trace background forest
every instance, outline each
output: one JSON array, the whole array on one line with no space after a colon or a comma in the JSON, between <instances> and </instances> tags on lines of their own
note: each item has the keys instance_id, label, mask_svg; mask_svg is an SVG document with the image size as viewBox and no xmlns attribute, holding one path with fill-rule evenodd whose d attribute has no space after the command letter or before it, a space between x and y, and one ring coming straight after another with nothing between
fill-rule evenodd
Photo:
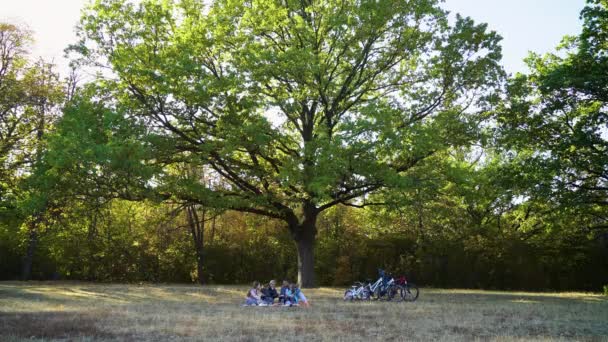
<instances>
[{"instance_id":1,"label":"background forest","mask_svg":"<svg viewBox=\"0 0 608 342\"><path fill-rule=\"evenodd\" d=\"M608 281L608 1L589 0L581 15L583 22L580 35L565 38L554 54L529 56L527 74L506 75L500 66L500 34L459 15L451 25L436 1L376 1L372 11L367 1L348 1L337 11L337 2L273 1L217 1L206 11L200 1L142 1L140 5L118 0L94 1L84 12L78 29L81 40L65 50L73 56L74 73L60 76L51 64L28 55L32 32L7 22L0 25L0 280L23 279L116 282L189 282L231 284L273 279L299 279L306 285L343 285L375 276L378 266L403 275L422 286L500 289L600 291ZM83 77L85 69L97 71L95 79Z\"/></svg>"}]
</instances>

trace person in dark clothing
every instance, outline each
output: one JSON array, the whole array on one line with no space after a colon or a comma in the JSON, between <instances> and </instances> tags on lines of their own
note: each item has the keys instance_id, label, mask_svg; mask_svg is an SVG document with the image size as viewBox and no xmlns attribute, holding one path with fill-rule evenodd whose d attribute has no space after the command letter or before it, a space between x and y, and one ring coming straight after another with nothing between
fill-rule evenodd
<instances>
[{"instance_id":1,"label":"person in dark clothing","mask_svg":"<svg viewBox=\"0 0 608 342\"><path fill-rule=\"evenodd\" d=\"M274 300L279 297L279 295L276 289L276 284L275 280L271 280L269 283L268 287L263 289L262 292L262 297L261 297L263 301L270 305L274 304Z\"/></svg>"}]
</instances>

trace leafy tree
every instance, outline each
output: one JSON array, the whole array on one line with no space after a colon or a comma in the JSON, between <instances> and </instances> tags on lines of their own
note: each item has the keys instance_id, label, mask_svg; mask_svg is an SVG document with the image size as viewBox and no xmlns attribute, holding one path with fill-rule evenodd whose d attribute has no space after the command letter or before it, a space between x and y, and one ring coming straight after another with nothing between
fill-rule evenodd
<instances>
[{"instance_id":1,"label":"leafy tree","mask_svg":"<svg viewBox=\"0 0 608 342\"><path fill-rule=\"evenodd\" d=\"M510 150L511 156L521 161L522 172L537 184L530 188L529 195L541 194L558 208L576 207L579 212L593 218L586 228L604 231L608 230L608 115L606 106L608 99L608 28L608 2L601 0L589 0L581 15L583 22L583 32L575 37L566 37L556 53L543 56L532 54L527 60L531 73L516 75L509 83L507 101L498 116L502 134L501 142L505 150Z\"/></svg>"},{"instance_id":2,"label":"leafy tree","mask_svg":"<svg viewBox=\"0 0 608 342\"><path fill-rule=\"evenodd\" d=\"M52 65L41 60L33 63L28 60L27 49L32 39L30 30L6 23L0 23L0 166L0 216L12 216L11 224L17 227L24 223L24 232L27 236L26 250L23 259L22 278L29 279L32 261L39 237L39 227L43 221L43 215L46 209L44 204L37 200L36 190L28 184L30 177L40 164L45 145L45 137L57 117L64 98L62 84Z\"/></svg>"},{"instance_id":3,"label":"leafy tree","mask_svg":"<svg viewBox=\"0 0 608 342\"><path fill-rule=\"evenodd\" d=\"M19 176L21 165L27 161L28 141L32 140L34 134L36 121L32 103L28 97L29 91L35 80L35 69L28 66L27 49L32 39L31 34L27 29L6 23L0 23L0 80L0 165L0 208L4 211L10 206L14 207L16 197L15 193Z\"/></svg>"},{"instance_id":4,"label":"leafy tree","mask_svg":"<svg viewBox=\"0 0 608 342\"><path fill-rule=\"evenodd\" d=\"M80 62L105 69L103 82L132 121L146 124L156 154L151 161L166 167L184 160L209 167L231 185L226 188L213 188L200 183L177 186L169 174L158 175L158 189L188 202L248 212L284 221L297 245L299 282L306 287L314 285L314 250L318 214L338 204L360 205L359 199L380 189L408 185L408 172L434 153L469 142L493 92L501 79L499 36L468 18L457 16L453 26L436 0L324 1L289 0L215 1L209 5L197 0L172 1L146 0L137 5L125 0L96 0L83 14L79 34L82 40L71 49L80 53Z\"/></svg>"}]
</instances>

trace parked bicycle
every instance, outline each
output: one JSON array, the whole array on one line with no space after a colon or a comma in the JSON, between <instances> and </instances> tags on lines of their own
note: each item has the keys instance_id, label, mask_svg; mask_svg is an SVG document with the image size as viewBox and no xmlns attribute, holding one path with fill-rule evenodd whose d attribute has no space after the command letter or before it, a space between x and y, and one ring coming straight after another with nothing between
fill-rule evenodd
<instances>
[{"instance_id":1,"label":"parked bicycle","mask_svg":"<svg viewBox=\"0 0 608 342\"><path fill-rule=\"evenodd\" d=\"M351 289L347 289L344 294L344 301L363 300L367 300L371 299L371 293L369 289L369 284L361 282L355 282L355 284L351 286Z\"/></svg>"},{"instance_id":2,"label":"parked bicycle","mask_svg":"<svg viewBox=\"0 0 608 342\"><path fill-rule=\"evenodd\" d=\"M369 287L372 293L373 299L378 300L387 300L389 301L395 299L397 293L397 290L394 278L386 273L384 270L378 268L379 278L374 284Z\"/></svg>"},{"instance_id":3,"label":"parked bicycle","mask_svg":"<svg viewBox=\"0 0 608 342\"><path fill-rule=\"evenodd\" d=\"M395 282L399 292L400 297L405 301L412 302L418 299L419 293L419 289L414 283L408 282L405 276L400 276Z\"/></svg>"},{"instance_id":4,"label":"parked bicycle","mask_svg":"<svg viewBox=\"0 0 608 342\"><path fill-rule=\"evenodd\" d=\"M344 294L344 301L361 300L368 300L372 299L377 300L387 300L389 301L395 299L400 300L400 295L401 293L399 288L396 284L394 278L386 274L385 270L379 269L379 278L373 283L370 281L364 282L356 282L351 288L346 290Z\"/></svg>"}]
</instances>

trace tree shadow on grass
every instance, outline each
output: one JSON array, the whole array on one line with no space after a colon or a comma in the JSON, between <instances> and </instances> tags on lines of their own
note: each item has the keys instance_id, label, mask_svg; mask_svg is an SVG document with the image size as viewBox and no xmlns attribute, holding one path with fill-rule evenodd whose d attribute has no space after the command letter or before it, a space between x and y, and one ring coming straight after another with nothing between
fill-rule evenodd
<instances>
[{"instance_id":1,"label":"tree shadow on grass","mask_svg":"<svg viewBox=\"0 0 608 342\"><path fill-rule=\"evenodd\" d=\"M65 305L66 307L79 308L102 304L107 305L161 305L180 306L185 304L192 305L232 305L244 303L247 288L232 286L227 287L215 286L200 287L196 286L144 285L103 284L75 284L71 286L58 283L56 284L0 284L0 298L14 303L18 306L28 304L36 306L41 303L48 305Z\"/></svg>"},{"instance_id":2,"label":"tree shadow on grass","mask_svg":"<svg viewBox=\"0 0 608 342\"><path fill-rule=\"evenodd\" d=\"M83 337L99 339L114 339L127 340L132 336L120 335L100 329L98 325L104 314L81 312L45 311L43 312L0 312L0 330L4 336L12 336L18 338L69 339Z\"/></svg>"}]
</instances>

